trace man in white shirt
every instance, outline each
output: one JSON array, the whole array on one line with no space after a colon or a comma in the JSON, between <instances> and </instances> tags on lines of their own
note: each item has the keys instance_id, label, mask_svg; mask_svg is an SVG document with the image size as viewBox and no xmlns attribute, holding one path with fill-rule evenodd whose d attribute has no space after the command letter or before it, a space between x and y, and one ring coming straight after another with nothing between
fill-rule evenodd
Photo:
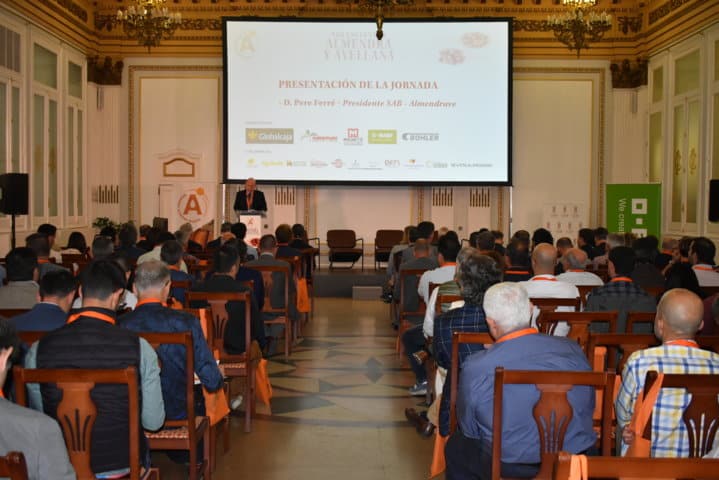
<instances>
[{"instance_id":1,"label":"man in white shirt","mask_svg":"<svg viewBox=\"0 0 719 480\"><path fill-rule=\"evenodd\" d=\"M604 284L601 278L594 273L585 271L588 260L588 256L583 250L576 248L571 248L565 252L560 261L562 263L564 272L556 277L558 281L569 283L578 286L600 286Z\"/></svg>"},{"instance_id":2,"label":"man in white shirt","mask_svg":"<svg viewBox=\"0 0 719 480\"><path fill-rule=\"evenodd\" d=\"M575 298L579 297L579 292L576 286L570 283L558 280L553 274L556 262L557 252L554 246L550 244L543 243L536 246L532 253L532 267L535 274L530 280L518 283L528 291L529 298ZM566 336L569 330L568 324L562 322L557 325L554 334L560 336ZM532 322L532 326L536 327L536 320L539 314L539 308L533 306ZM558 307L557 311L573 311L573 307Z\"/></svg>"},{"instance_id":3,"label":"man in white shirt","mask_svg":"<svg viewBox=\"0 0 719 480\"><path fill-rule=\"evenodd\" d=\"M696 276L700 286L719 286L719 274L714 269L714 258L716 251L714 243L709 239L705 237L698 237L691 242L689 258L692 264L692 268Z\"/></svg>"},{"instance_id":4,"label":"man in white shirt","mask_svg":"<svg viewBox=\"0 0 719 480\"><path fill-rule=\"evenodd\" d=\"M419 281L418 288L418 293L427 305L430 297L429 287L430 283L441 284L453 279L456 271L456 259L461 247L461 246L456 234L449 233L439 238L438 251L438 256L439 268L427 271L422 276Z\"/></svg>"}]
</instances>

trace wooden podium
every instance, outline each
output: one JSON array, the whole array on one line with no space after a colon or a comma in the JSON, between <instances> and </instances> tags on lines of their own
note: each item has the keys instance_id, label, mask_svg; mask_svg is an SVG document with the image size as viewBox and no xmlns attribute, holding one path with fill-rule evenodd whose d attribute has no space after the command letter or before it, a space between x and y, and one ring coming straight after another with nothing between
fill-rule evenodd
<instances>
[{"instance_id":1,"label":"wooden podium","mask_svg":"<svg viewBox=\"0 0 719 480\"><path fill-rule=\"evenodd\" d=\"M253 247L258 248L259 242L263 232L263 223L266 217L266 212L262 212L253 210L249 210L245 211L236 211L239 221L247 226L247 232L245 237L245 241L248 245L252 245Z\"/></svg>"}]
</instances>

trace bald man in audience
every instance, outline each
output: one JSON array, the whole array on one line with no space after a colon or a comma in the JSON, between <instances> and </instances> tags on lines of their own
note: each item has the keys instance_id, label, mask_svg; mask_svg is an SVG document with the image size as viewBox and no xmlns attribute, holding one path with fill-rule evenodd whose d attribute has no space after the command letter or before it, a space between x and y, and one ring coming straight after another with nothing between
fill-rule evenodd
<instances>
[{"instance_id":1,"label":"bald man in audience","mask_svg":"<svg viewBox=\"0 0 719 480\"><path fill-rule=\"evenodd\" d=\"M528 280L518 284L525 288L530 298L564 298L573 299L579 297L579 292L576 286L570 283L558 280L554 273L557 256L557 252L554 246L548 243L540 243L534 249L532 253L531 262L534 276ZM560 322L555 329L555 335L564 336L568 333L570 327L564 322ZM532 317L532 326L536 326L536 320L539 314L539 309L534 306ZM557 311L573 311L574 307L558 307Z\"/></svg>"},{"instance_id":2,"label":"bald man in audience","mask_svg":"<svg viewBox=\"0 0 719 480\"><path fill-rule=\"evenodd\" d=\"M689 290L676 288L669 291L664 295L658 305L654 326L655 335L663 342L660 346L634 352L629 358L622 373L622 383L617 396L615 407L618 426L622 429L622 451L634 441L636 435L642 433L632 431L629 426L637 396L644 388L646 373L651 370L667 374L719 374L719 354L699 348L695 340L695 336L702 323L703 307L701 299ZM689 397L685 390L677 389L662 389L652 412L651 439L651 457L689 457L689 441L687 431L682 418L684 407L689 404Z\"/></svg>"},{"instance_id":3,"label":"bald man in audience","mask_svg":"<svg viewBox=\"0 0 719 480\"><path fill-rule=\"evenodd\" d=\"M564 273L557 276L557 280L569 283L578 286L600 286L604 284L601 278L594 273L586 271L586 266L588 262L588 256L583 250L576 248L572 248L567 250L560 260L560 262L563 266Z\"/></svg>"},{"instance_id":4,"label":"bald man in audience","mask_svg":"<svg viewBox=\"0 0 719 480\"><path fill-rule=\"evenodd\" d=\"M483 307L489 332L496 342L492 347L469 356L465 359L459 376L457 407L458 430L453 433L444 449L447 465L446 480L491 479L491 446L493 421L502 421L501 475L512 477L535 477L540 463L540 441L537 427L532 411L540 395L533 385L512 386L507 388L503 403L503 419L493 419L494 379L496 367L502 366L509 370L587 371L591 369L583 351L575 341L541 334L530 326L530 314L532 306L526 291L519 283L505 282L490 287L484 295ZM590 387L575 387L566 395L573 411L561 450L577 453L591 449L596 440L592 418L595 401L594 390Z\"/></svg>"}]
</instances>

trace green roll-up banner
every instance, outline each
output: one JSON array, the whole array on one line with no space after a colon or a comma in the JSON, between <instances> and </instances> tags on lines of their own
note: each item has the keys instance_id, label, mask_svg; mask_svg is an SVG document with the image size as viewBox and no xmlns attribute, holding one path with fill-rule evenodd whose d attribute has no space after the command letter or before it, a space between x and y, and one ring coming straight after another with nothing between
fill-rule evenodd
<instances>
[{"instance_id":1,"label":"green roll-up banner","mask_svg":"<svg viewBox=\"0 0 719 480\"><path fill-rule=\"evenodd\" d=\"M607 184L606 189L606 210L607 228L610 233L633 233L641 237L649 235L660 236L661 232L661 184Z\"/></svg>"}]
</instances>

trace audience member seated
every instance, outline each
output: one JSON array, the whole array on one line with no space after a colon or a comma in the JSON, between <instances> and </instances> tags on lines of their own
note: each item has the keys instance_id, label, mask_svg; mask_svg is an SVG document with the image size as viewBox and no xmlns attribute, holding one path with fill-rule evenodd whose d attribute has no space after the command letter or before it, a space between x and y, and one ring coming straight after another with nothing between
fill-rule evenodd
<instances>
[{"instance_id":1,"label":"audience member seated","mask_svg":"<svg viewBox=\"0 0 719 480\"><path fill-rule=\"evenodd\" d=\"M179 269L182 261L184 252L181 243L175 240L169 240L162 245L161 250L161 259L167 266L170 272L171 281L189 281L191 288L195 277ZM185 289L181 288L172 288L169 295L183 305L185 298Z\"/></svg>"},{"instance_id":2,"label":"audience member seated","mask_svg":"<svg viewBox=\"0 0 719 480\"><path fill-rule=\"evenodd\" d=\"M568 298L573 299L579 297L579 292L576 286L570 283L563 281L559 281L554 275L554 268L556 261L556 248L550 243L543 243L536 246L532 253L531 259L534 275L531 279L519 283L528 293L530 298ZM557 325L554 335L565 336L569 330L567 323L562 322ZM536 320L539 314L539 309L535 307L532 316L532 326L536 326ZM558 307L557 310L562 311L574 311L573 307Z\"/></svg>"},{"instance_id":3,"label":"audience member seated","mask_svg":"<svg viewBox=\"0 0 719 480\"><path fill-rule=\"evenodd\" d=\"M634 283L629 276L634 269L636 260L634 250L628 247L616 247L611 249L609 253L608 272L611 279L606 285L596 288L589 293L585 307L585 311L618 311L617 328L616 333L625 333L626 329L626 317L628 312L633 311L654 312L656 308L656 299L651 296ZM639 333L639 332L626 332L628 333Z\"/></svg>"},{"instance_id":4,"label":"audience member seated","mask_svg":"<svg viewBox=\"0 0 719 480\"><path fill-rule=\"evenodd\" d=\"M115 248L119 247L118 246L117 235L117 230L112 226L109 225L104 227L100 230L99 235L105 237L109 238L112 242Z\"/></svg>"},{"instance_id":5,"label":"audience member seated","mask_svg":"<svg viewBox=\"0 0 719 480\"><path fill-rule=\"evenodd\" d=\"M262 311L264 304L264 284L262 275L259 271L246 267L247 259L247 245L244 241L233 239L225 243L227 245L231 245L237 249L239 256L239 267L235 278L239 282L253 281L254 296L259 310Z\"/></svg>"},{"instance_id":6,"label":"audience member seated","mask_svg":"<svg viewBox=\"0 0 719 480\"><path fill-rule=\"evenodd\" d=\"M114 246L111 239L107 237L103 236L96 236L93 241L89 254L92 259L95 260L108 259L114 255Z\"/></svg>"},{"instance_id":7,"label":"audience member seated","mask_svg":"<svg viewBox=\"0 0 719 480\"><path fill-rule=\"evenodd\" d=\"M99 259L112 261L118 266L125 276L125 285L123 292L117 305L118 312L123 312L128 309L133 310L137 304L137 299L133 292L127 288L128 286L132 272L129 261L124 255L113 253L107 256L109 237L97 237L93 243L93 260ZM82 307L82 299L79 295L73 303L71 309L77 309ZM97 242L97 248L95 248Z\"/></svg>"},{"instance_id":8,"label":"audience member seated","mask_svg":"<svg viewBox=\"0 0 719 480\"><path fill-rule=\"evenodd\" d=\"M398 273L397 280L394 285L394 290L393 294L396 302L399 302L401 290L400 283L401 273L407 270L418 269L431 270L438 267L437 261L430 257L431 247L426 239L419 239L414 243L412 259L405 263L401 264ZM404 303L401 307L402 310L411 312L419 309L419 302L420 298L418 290L419 279L412 275L404 277ZM416 319L417 323L422 320Z\"/></svg>"},{"instance_id":9,"label":"audience member seated","mask_svg":"<svg viewBox=\"0 0 719 480\"><path fill-rule=\"evenodd\" d=\"M0 307L10 309L30 309L37 303L38 285L39 276L37 255L32 249L25 247L17 247L9 252L6 258L6 263L8 284L0 288Z\"/></svg>"},{"instance_id":10,"label":"audience member seated","mask_svg":"<svg viewBox=\"0 0 719 480\"><path fill-rule=\"evenodd\" d=\"M250 242L245 242L245 238L247 233L247 227L243 222L238 222L233 224L231 228L231 232L235 237L236 239L246 243L247 247L247 258L251 260L255 260L259 258L259 252L256 245L254 245Z\"/></svg>"},{"instance_id":11,"label":"audience member seated","mask_svg":"<svg viewBox=\"0 0 719 480\"><path fill-rule=\"evenodd\" d=\"M292 235L292 240L289 244L289 246L301 251L307 249L313 248L308 242L307 232L302 224L295 224L291 227ZM305 258L306 266L305 264L306 278L311 278L315 265L314 260L314 256L308 256Z\"/></svg>"},{"instance_id":12,"label":"audience member seated","mask_svg":"<svg viewBox=\"0 0 719 480\"><path fill-rule=\"evenodd\" d=\"M155 245L152 250L140 256L137 260L137 265L144 263L145 261L154 260L161 260L161 251L162 245L166 242L170 240L176 240L175 236L171 233L167 232L162 232L159 237ZM183 260L180 266L180 270L187 273L188 269L184 261Z\"/></svg>"},{"instance_id":13,"label":"audience member seated","mask_svg":"<svg viewBox=\"0 0 719 480\"><path fill-rule=\"evenodd\" d=\"M37 233L29 235L26 239L26 246L34 251L37 256L39 276L41 279L47 272L66 270L65 268L60 265L51 262L49 257L50 253L50 248L48 238L45 234Z\"/></svg>"},{"instance_id":14,"label":"audience member seated","mask_svg":"<svg viewBox=\"0 0 719 480\"><path fill-rule=\"evenodd\" d=\"M546 229L542 228L538 228L533 232L532 237L532 252L536 249L538 245L545 243L550 245L554 245L554 239L551 233Z\"/></svg>"},{"instance_id":15,"label":"audience member seated","mask_svg":"<svg viewBox=\"0 0 719 480\"><path fill-rule=\"evenodd\" d=\"M293 237L290 225L286 224L280 224L275 231L275 235L277 242L277 246L276 257L290 257L301 256L301 252L298 249L288 246Z\"/></svg>"},{"instance_id":16,"label":"audience member seated","mask_svg":"<svg viewBox=\"0 0 719 480\"><path fill-rule=\"evenodd\" d=\"M67 244L61 251L61 255L88 255L88 249L85 237L81 232L75 232L70 233Z\"/></svg>"},{"instance_id":17,"label":"audience member seated","mask_svg":"<svg viewBox=\"0 0 719 480\"><path fill-rule=\"evenodd\" d=\"M696 294L683 289L674 289L664 295L658 305L654 328L655 334L663 342L660 346L634 352L629 358L622 373L622 382L616 400L615 407L618 427L622 430L622 451L628 447L641 432L632 432L628 425L632 417L635 401L639 393L643 391L646 373L651 370L668 374L719 374L719 355L699 348L694 338L702 323L703 307L701 300ZM689 403L689 396L683 389L661 389L652 414L651 437L651 457L689 457L689 443L687 431L682 417L684 409Z\"/></svg>"},{"instance_id":18,"label":"audience member seated","mask_svg":"<svg viewBox=\"0 0 719 480\"><path fill-rule=\"evenodd\" d=\"M426 240L428 245L430 245L429 255L436 263L437 251L436 247L432 245L432 242L434 234L434 223L427 221L422 221L417 226L417 239L422 239ZM402 264L406 263L412 260L415 255L414 248L410 246L411 247L402 251Z\"/></svg>"},{"instance_id":19,"label":"audience member seated","mask_svg":"<svg viewBox=\"0 0 719 480\"><path fill-rule=\"evenodd\" d=\"M66 325L49 333L31 347L25 359L25 368L52 368L118 369L133 366L137 369L140 380L141 430L157 430L163 426L165 416L158 359L154 349L143 339L133 332L117 327L115 312L124 290L125 276L116 263L108 260L98 260L89 264L80 274L82 301L82 308L70 316ZM119 474L128 472L128 444L119 440L128 429L127 404L127 395L121 386L96 386L93 392L93 398L98 410L98 416L93 427L91 466L96 474ZM32 407L54 417L60 398L60 391L52 384L43 384L41 388L36 385L29 385L29 402ZM150 458L145 437L141 432L140 441L140 461L146 467L150 467Z\"/></svg>"},{"instance_id":20,"label":"audience member seated","mask_svg":"<svg viewBox=\"0 0 719 480\"><path fill-rule=\"evenodd\" d=\"M585 355L577 343L567 339L539 334L536 329L530 328L531 306L526 290L520 284L505 282L489 288L484 296L483 306L489 331L496 343L491 348L478 352L466 358L460 372L457 403L458 429L450 438L445 449L447 467L446 480L467 479L489 479L491 474L492 421L502 421L501 475L512 477L530 477L537 473L540 461L540 443L537 427L532 411L540 395L533 385L515 385L504 397L502 419L493 419L494 379L496 367L501 366L508 370L589 371L590 367ZM596 440L592 419L596 394L591 387L574 387L567 396L574 413L568 425L562 450L574 453L584 452L593 447Z\"/></svg>"},{"instance_id":21,"label":"audience member seated","mask_svg":"<svg viewBox=\"0 0 719 480\"><path fill-rule=\"evenodd\" d=\"M194 253L199 253L203 251L203 246L191 239L192 234L194 230L192 224L188 222L186 222L179 227L178 232L182 232L182 239L176 234L177 239L183 246L186 252L191 254Z\"/></svg>"},{"instance_id":22,"label":"audience member seated","mask_svg":"<svg viewBox=\"0 0 719 480\"><path fill-rule=\"evenodd\" d=\"M129 259L135 261L141 256L147 252L137 246L138 234L136 227L133 224L129 223L123 226L118 234L119 246L116 252L123 254Z\"/></svg>"},{"instance_id":23,"label":"audience member seated","mask_svg":"<svg viewBox=\"0 0 719 480\"><path fill-rule=\"evenodd\" d=\"M140 226L139 232L140 236L137 243L137 247L147 252L153 249L155 244L158 240L159 236L162 232L159 228L149 226L145 224Z\"/></svg>"},{"instance_id":24,"label":"audience member seated","mask_svg":"<svg viewBox=\"0 0 719 480\"><path fill-rule=\"evenodd\" d=\"M504 256L495 249L495 243L494 236L488 229L479 233L476 238L476 247L480 254L491 257L503 270L504 268Z\"/></svg>"},{"instance_id":25,"label":"audience member seated","mask_svg":"<svg viewBox=\"0 0 719 480\"><path fill-rule=\"evenodd\" d=\"M427 305L429 302L429 283L442 284L455 278L457 253L459 253L460 243L456 236L449 233L439 239L438 253L439 267L425 272L420 278L417 289L417 294ZM417 396L426 394L427 388L427 380L424 365L416 358L415 353L423 350L425 343L425 337L423 331L423 317L421 321L404 332L401 339L404 346L404 351L408 358L416 379L415 385L409 389L410 395ZM427 257L416 257L414 261L408 263L407 265ZM404 265L399 269L403 272ZM417 250L416 255L421 254ZM404 292L406 297L408 292Z\"/></svg>"},{"instance_id":26,"label":"audience member seated","mask_svg":"<svg viewBox=\"0 0 719 480\"><path fill-rule=\"evenodd\" d=\"M224 245L214 252L214 265L216 272L207 280L193 287L193 291L208 292L246 292L250 290L235 280L239 266L239 255L237 249L230 245ZM245 307L244 302L235 301L227 303L228 320L224 332L224 346L226 351L231 354L240 354L245 352ZM266 344L264 326L258 307L252 295L251 316L251 335L253 340L257 341L260 347L264 348ZM191 305L195 308L202 305Z\"/></svg>"},{"instance_id":27,"label":"audience member seated","mask_svg":"<svg viewBox=\"0 0 719 480\"><path fill-rule=\"evenodd\" d=\"M57 235L57 227L48 223L39 225L37 229L37 233L43 234L47 237L49 246L49 257L54 259L57 262L61 262L61 257L58 252L54 251L55 242Z\"/></svg>"},{"instance_id":28,"label":"audience member seated","mask_svg":"<svg viewBox=\"0 0 719 480\"><path fill-rule=\"evenodd\" d=\"M555 267L555 275L559 275L565 272L563 258L568 251L573 248L572 240L568 237L561 237L556 241L556 245L558 260L557 264Z\"/></svg>"},{"instance_id":29,"label":"audience member seated","mask_svg":"<svg viewBox=\"0 0 719 480\"><path fill-rule=\"evenodd\" d=\"M518 238L514 237L510 242L507 248L505 258L506 269L504 279L506 281L516 282L529 280L532 276L531 271L531 263L528 243Z\"/></svg>"},{"instance_id":30,"label":"audience member seated","mask_svg":"<svg viewBox=\"0 0 719 480\"><path fill-rule=\"evenodd\" d=\"M605 255L608 251L607 244L608 230L604 227L598 227L594 229L594 236L595 250L598 256Z\"/></svg>"},{"instance_id":31,"label":"audience member seated","mask_svg":"<svg viewBox=\"0 0 719 480\"><path fill-rule=\"evenodd\" d=\"M691 242L690 251L690 260L692 264L700 286L704 287L715 286L719 286L719 272L714 270L714 259L716 251L714 243L709 239L705 237L697 237Z\"/></svg>"},{"instance_id":32,"label":"audience member seated","mask_svg":"<svg viewBox=\"0 0 719 480\"><path fill-rule=\"evenodd\" d=\"M249 268L256 266L276 266L289 267L290 265L285 261L276 259L277 243L274 235L265 235L260 239L259 248L260 255L258 259L251 261L245 265ZM285 281L283 272L273 272L272 277L272 290L269 297L272 308L285 308ZM293 278L290 278L288 283L289 287L289 304L288 306L290 317L293 323L298 320L298 314L294 300L296 292L296 284ZM278 339L284 326L279 324L265 325L265 335ZM262 316L264 320L276 318L277 314L263 312ZM277 343L273 341L271 353L273 353ZM287 336L292 332L285 332Z\"/></svg>"},{"instance_id":33,"label":"audience member seated","mask_svg":"<svg viewBox=\"0 0 719 480\"><path fill-rule=\"evenodd\" d=\"M436 303L440 295L451 295L456 296L460 295L460 290L459 285L456 279L457 273L455 272L454 278L437 286L431 294L428 302L426 308L423 326L423 330L425 338L432 338L434 334L434 323L437 313L437 307ZM459 265L470 255L478 251L471 247L466 247L461 249L457 256L457 270L459 270ZM459 300L451 303L444 303L440 305L440 309L441 313L445 313L451 308L459 308L465 301Z\"/></svg>"},{"instance_id":34,"label":"audience member seated","mask_svg":"<svg viewBox=\"0 0 719 480\"><path fill-rule=\"evenodd\" d=\"M77 288L77 279L69 272L66 270L47 273L39 282L39 301L30 311L12 318L11 322L17 331L52 331L65 325Z\"/></svg>"},{"instance_id":35,"label":"audience member seated","mask_svg":"<svg viewBox=\"0 0 719 480\"><path fill-rule=\"evenodd\" d=\"M669 290L675 288L683 288L689 290L702 297L705 295L700 286L695 272L689 263L679 262L670 264L665 274L666 278L664 285L664 290Z\"/></svg>"},{"instance_id":36,"label":"audience member seated","mask_svg":"<svg viewBox=\"0 0 719 480\"><path fill-rule=\"evenodd\" d=\"M678 251L679 245L679 240L675 238L668 237L664 237L662 241L662 247L661 251L655 259L655 266L662 272L667 266L674 258Z\"/></svg>"},{"instance_id":37,"label":"audience member seated","mask_svg":"<svg viewBox=\"0 0 719 480\"><path fill-rule=\"evenodd\" d=\"M149 261L138 266L135 272L134 291L138 298L138 305L134 311L120 317L119 326L135 332L151 332L160 333L191 332L194 352L194 370L202 386L212 393L222 388L223 378L202 331L199 321L193 315L179 310L171 309L165 306L170 289L170 270L160 261ZM166 417L169 421L187 419L186 386L186 355L185 348L180 345L165 345L158 350L158 355L162 365L161 381ZM200 385L196 385L195 414L205 415L204 399Z\"/></svg>"},{"instance_id":38,"label":"audience member seated","mask_svg":"<svg viewBox=\"0 0 719 480\"><path fill-rule=\"evenodd\" d=\"M220 236L217 238L208 242L206 246L206 250L211 251L209 250L214 250L218 249L221 245L225 243L226 239L223 234L227 233L231 233L232 223L230 222L222 222L220 229Z\"/></svg>"},{"instance_id":39,"label":"audience member seated","mask_svg":"<svg viewBox=\"0 0 719 480\"><path fill-rule=\"evenodd\" d=\"M493 235L495 242L494 248L496 252L503 256L505 255L506 250L504 246L504 236L503 232L496 230L492 230L491 233Z\"/></svg>"},{"instance_id":40,"label":"audience member seated","mask_svg":"<svg viewBox=\"0 0 719 480\"><path fill-rule=\"evenodd\" d=\"M394 297L394 301L398 301L398 297L394 294L399 276L399 270L395 268L395 258L397 254L401 257L399 262L400 268L404 257L404 251L408 249L413 248L416 241L420 239L419 230L412 225L406 233L408 241L407 245L400 244L394 254L391 253L387 268L387 274L388 276L385 291L388 292L385 299L391 301ZM412 252L412 256L414 256L414 252Z\"/></svg>"},{"instance_id":41,"label":"audience member seated","mask_svg":"<svg viewBox=\"0 0 719 480\"><path fill-rule=\"evenodd\" d=\"M597 256L602 255L597 250L594 241L594 230L587 228L583 228L578 231L577 245L580 249L584 250L587 254L589 259L592 260Z\"/></svg>"},{"instance_id":42,"label":"audience member seated","mask_svg":"<svg viewBox=\"0 0 719 480\"><path fill-rule=\"evenodd\" d=\"M577 248L571 248L561 257L560 262L563 266L564 273L557 276L557 280L572 284L576 286L600 286L604 284L601 278L594 273L586 271L586 266L588 262L588 258L585 251Z\"/></svg>"},{"instance_id":43,"label":"audience member seated","mask_svg":"<svg viewBox=\"0 0 719 480\"><path fill-rule=\"evenodd\" d=\"M398 244L393 246L390 252L388 259L386 270L386 276L388 281L393 278L395 273L394 266L394 258L396 254L401 253L405 249L409 247L411 242L410 239L410 230L417 228L412 225L409 225L404 228L402 240ZM418 232L417 237L418 239Z\"/></svg>"},{"instance_id":44,"label":"audience member seated","mask_svg":"<svg viewBox=\"0 0 719 480\"><path fill-rule=\"evenodd\" d=\"M656 256L658 252L655 246L656 237L643 237L634 241L632 246L636 256L635 269L631 272L630 277L636 285L642 288L660 288L664 287L665 279L661 272L656 268L655 263Z\"/></svg>"},{"instance_id":45,"label":"audience member seated","mask_svg":"<svg viewBox=\"0 0 719 480\"><path fill-rule=\"evenodd\" d=\"M626 245L625 236L620 234L612 234L607 235L607 240L605 246L605 254L596 256L592 261L595 268L602 266L606 266L608 262L608 252L613 248Z\"/></svg>"},{"instance_id":46,"label":"audience member seated","mask_svg":"<svg viewBox=\"0 0 719 480\"><path fill-rule=\"evenodd\" d=\"M24 454L29 480L76 480L76 475L69 460L65 442L57 422L43 413L19 406L5 399L1 392L13 362L18 362L20 342L13 328L6 320L0 319L0 416L2 423L0 430L0 457L12 451L18 451Z\"/></svg>"},{"instance_id":47,"label":"audience member seated","mask_svg":"<svg viewBox=\"0 0 719 480\"><path fill-rule=\"evenodd\" d=\"M464 300L464 306L449 310L435 320L433 345L435 357L438 366L444 369L447 373L441 396L439 414L439 424L440 434L446 437L449 433L449 409L450 391L452 339L453 333L459 331L465 332L484 333L488 332L488 328L483 307L484 296L490 287L502 281L502 271L493 259L475 251L468 254L466 258L459 267L457 278L460 288L460 293ZM462 367L471 354L484 349L482 344L461 344L459 350L459 366Z\"/></svg>"}]
</instances>

